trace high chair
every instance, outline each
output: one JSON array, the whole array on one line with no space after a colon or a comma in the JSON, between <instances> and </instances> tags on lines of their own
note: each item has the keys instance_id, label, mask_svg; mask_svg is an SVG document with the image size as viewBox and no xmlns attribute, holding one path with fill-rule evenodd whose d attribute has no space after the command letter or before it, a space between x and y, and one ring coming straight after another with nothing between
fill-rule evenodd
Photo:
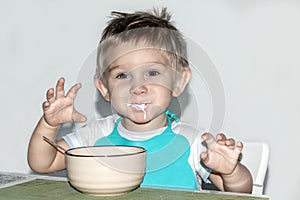
<instances>
[{"instance_id":1,"label":"high chair","mask_svg":"<svg viewBox=\"0 0 300 200\"><path fill-rule=\"evenodd\" d=\"M268 166L269 158L269 146L267 143L263 142L243 142L244 147L242 153L241 163L245 165L250 171L252 175L253 179L253 187L252 194L262 195L263 194L264 182Z\"/></svg>"}]
</instances>

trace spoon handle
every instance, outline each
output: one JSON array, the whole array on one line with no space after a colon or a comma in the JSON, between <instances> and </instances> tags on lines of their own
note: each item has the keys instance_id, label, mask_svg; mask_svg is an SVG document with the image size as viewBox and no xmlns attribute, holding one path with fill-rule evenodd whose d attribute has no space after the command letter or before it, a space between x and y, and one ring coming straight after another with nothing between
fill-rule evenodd
<instances>
[{"instance_id":1,"label":"spoon handle","mask_svg":"<svg viewBox=\"0 0 300 200\"><path fill-rule=\"evenodd\" d=\"M49 143L63 151L64 154L67 150L61 146L59 145L55 142L51 140L45 136L43 136L43 139Z\"/></svg>"}]
</instances>

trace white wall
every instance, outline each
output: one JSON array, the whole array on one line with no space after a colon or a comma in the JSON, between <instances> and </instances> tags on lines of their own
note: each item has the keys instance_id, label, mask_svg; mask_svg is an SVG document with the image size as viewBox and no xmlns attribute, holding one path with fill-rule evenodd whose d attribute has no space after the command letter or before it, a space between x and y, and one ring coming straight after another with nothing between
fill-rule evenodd
<instances>
[{"instance_id":1,"label":"white wall","mask_svg":"<svg viewBox=\"0 0 300 200\"><path fill-rule=\"evenodd\" d=\"M299 199L300 195L299 188L300 183L299 158L297 145L300 138L298 123L300 116L300 101L299 88L300 60L298 55L300 51L300 5L298 1L287 0L269 1L256 0L190 1L140 1L136 0L128 1L76 1L72 0L52 1L16 0L0 0L0 81L1 101L0 108L1 114L0 171L30 172L26 160L27 145L31 134L35 125L42 113L41 104L45 99L44 95L47 88L53 87L58 77L63 76L67 79L67 88L75 82L82 64L97 44L103 27L111 10L130 11L150 8L156 6L166 5L173 13L173 18L180 29L190 38L206 49L207 53L215 64L222 78L226 97L226 116L223 130L228 135L241 140L250 140L267 141L271 148L271 155L266 192L273 200L290 199Z\"/></svg>"}]
</instances>

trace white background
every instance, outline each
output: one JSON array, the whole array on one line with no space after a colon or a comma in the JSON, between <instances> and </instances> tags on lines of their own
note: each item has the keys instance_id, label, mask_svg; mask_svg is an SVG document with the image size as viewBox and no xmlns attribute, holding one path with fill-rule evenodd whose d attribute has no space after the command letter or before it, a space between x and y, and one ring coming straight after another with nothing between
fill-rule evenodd
<instances>
[{"instance_id":1,"label":"white background","mask_svg":"<svg viewBox=\"0 0 300 200\"><path fill-rule=\"evenodd\" d=\"M204 48L214 63L222 79L226 97L226 116L223 130L226 134L239 140L258 141L265 141L270 144L271 152L270 162L265 193L274 200L291 199L299 199L300 195L299 187L300 183L299 156L298 151L299 137L300 102L299 87L300 61L299 57L300 47L300 1L284 0L275 1L257 0L163 1L140 1L136 0L126 1L99 1L93 0L85 1L63 0L42 1L34 0L0 0L0 88L1 93L0 116L1 127L0 154L0 171L30 172L26 159L28 141L36 123L42 114L41 105L45 98L46 89L55 85L57 79L62 76L66 78L68 87L75 83L79 71L84 61L97 45L102 30L111 10L126 11L143 10L164 5L173 13L173 19L181 31ZM208 115L204 111L203 116Z\"/></svg>"}]
</instances>

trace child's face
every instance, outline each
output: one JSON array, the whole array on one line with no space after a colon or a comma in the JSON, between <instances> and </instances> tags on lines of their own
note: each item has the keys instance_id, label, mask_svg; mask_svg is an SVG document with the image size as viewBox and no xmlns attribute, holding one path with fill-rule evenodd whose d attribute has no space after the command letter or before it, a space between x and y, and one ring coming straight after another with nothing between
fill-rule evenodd
<instances>
[{"instance_id":1,"label":"child's face","mask_svg":"<svg viewBox=\"0 0 300 200\"><path fill-rule=\"evenodd\" d=\"M97 86L103 96L106 100L110 101L114 109L130 124L147 124L159 119L161 120L165 120L165 112L174 96L178 96L177 92L173 92L177 89L180 73L175 70L170 65L167 58L164 54L152 49L145 49L131 52L124 55L115 60L105 72L104 75L104 83L98 80Z\"/></svg>"}]
</instances>

